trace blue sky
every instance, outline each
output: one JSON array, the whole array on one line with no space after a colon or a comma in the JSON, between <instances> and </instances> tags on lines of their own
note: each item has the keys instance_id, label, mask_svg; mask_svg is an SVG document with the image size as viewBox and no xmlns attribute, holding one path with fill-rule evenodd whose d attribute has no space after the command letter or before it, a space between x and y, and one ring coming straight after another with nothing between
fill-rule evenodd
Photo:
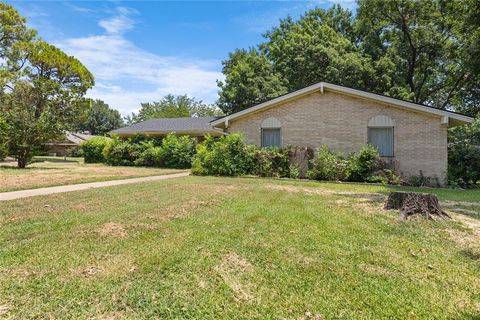
<instances>
[{"instance_id":1,"label":"blue sky","mask_svg":"<svg viewBox=\"0 0 480 320\"><path fill-rule=\"evenodd\" d=\"M316 7L328 8L334 3L341 3L344 7L355 9L354 0L319 0L315 1L112 1L105 2L87 1L68 2L64 1L6 1L27 18L29 26L38 30L41 37L79 59L95 75L96 86L88 92L88 96L102 99L125 115L138 110L141 102L155 101L167 94L188 94L209 103L216 102L218 89L215 81L223 79L220 63L236 48L244 48L255 45L262 41L262 33L278 23L279 19L289 15L295 18L307 10Z\"/></svg>"}]
</instances>

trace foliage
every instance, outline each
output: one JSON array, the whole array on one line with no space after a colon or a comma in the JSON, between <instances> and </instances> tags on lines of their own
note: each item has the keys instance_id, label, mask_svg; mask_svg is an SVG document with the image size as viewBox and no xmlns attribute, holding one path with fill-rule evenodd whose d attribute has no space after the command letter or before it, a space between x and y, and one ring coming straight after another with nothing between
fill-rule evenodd
<instances>
[{"instance_id":1,"label":"foliage","mask_svg":"<svg viewBox=\"0 0 480 320\"><path fill-rule=\"evenodd\" d=\"M314 158L310 161L309 170L306 176L310 179L318 180L337 181L342 181L346 179L347 175L348 162L343 158L342 154L331 152L327 146L323 146L317 150Z\"/></svg>"},{"instance_id":2,"label":"foliage","mask_svg":"<svg viewBox=\"0 0 480 320\"><path fill-rule=\"evenodd\" d=\"M182 136L178 137L172 134L168 134L163 140L161 146L161 156L162 162L166 167L175 168L190 168L192 165L192 160L196 152L196 145L194 139L187 136Z\"/></svg>"},{"instance_id":3,"label":"foliage","mask_svg":"<svg viewBox=\"0 0 480 320\"><path fill-rule=\"evenodd\" d=\"M421 170L418 175L414 175L410 176L406 184L411 186L418 187L440 187L440 182L438 178L436 177L425 176Z\"/></svg>"},{"instance_id":4,"label":"foliage","mask_svg":"<svg viewBox=\"0 0 480 320\"><path fill-rule=\"evenodd\" d=\"M264 101L278 96L287 92L285 81L274 71L272 63L268 60L266 56L255 49L246 50L241 49L229 54L229 59L222 62L223 66L223 72L226 77L224 81L217 81L220 88L218 105L225 114L228 114L242 110Z\"/></svg>"},{"instance_id":5,"label":"foliage","mask_svg":"<svg viewBox=\"0 0 480 320\"><path fill-rule=\"evenodd\" d=\"M95 137L91 139L83 142L82 141L81 147L83 154L85 163L104 163L105 159L103 153L103 151L109 143L110 139L105 137Z\"/></svg>"},{"instance_id":6,"label":"foliage","mask_svg":"<svg viewBox=\"0 0 480 320\"><path fill-rule=\"evenodd\" d=\"M480 114L473 124L452 128L449 132L448 155L449 155L448 174L449 184L456 185L463 187L478 187L480 182Z\"/></svg>"},{"instance_id":7,"label":"foliage","mask_svg":"<svg viewBox=\"0 0 480 320\"><path fill-rule=\"evenodd\" d=\"M474 115L480 111L480 61L480 7L476 0L454 1L421 1L409 0L403 1L359 0L356 16L336 5L327 10L317 8L308 11L296 21L291 18L281 19L279 24L264 34L266 40L257 47L249 50L236 50L224 63L225 82L219 82L220 92L220 102L226 113L236 112L246 107L287 91L293 91L320 81L325 81L425 104L429 104L444 109L452 109ZM244 106L241 101L249 101Z\"/></svg>"},{"instance_id":8,"label":"foliage","mask_svg":"<svg viewBox=\"0 0 480 320\"><path fill-rule=\"evenodd\" d=\"M253 151L253 169L252 173L259 176L266 177L290 177L290 149L279 150L275 148L264 148L262 149L257 149Z\"/></svg>"},{"instance_id":9,"label":"foliage","mask_svg":"<svg viewBox=\"0 0 480 320\"><path fill-rule=\"evenodd\" d=\"M140 158L142 154L148 147L148 145L143 143L133 143L129 140L122 140L115 136L104 148L103 153L105 159L105 163L109 165L118 166L131 166L135 165L136 161Z\"/></svg>"},{"instance_id":10,"label":"foliage","mask_svg":"<svg viewBox=\"0 0 480 320\"><path fill-rule=\"evenodd\" d=\"M348 181L360 182L369 181L374 173L378 168L379 164L379 152L374 146L370 145L366 145L361 147L359 151L351 154L348 160Z\"/></svg>"},{"instance_id":11,"label":"foliage","mask_svg":"<svg viewBox=\"0 0 480 320\"><path fill-rule=\"evenodd\" d=\"M243 139L243 136L239 134L230 134L232 135L223 136L217 139L210 137L197 146L197 153L193 160L192 173L199 175L210 175L233 176L237 176L249 174L252 170L254 164L252 155L254 147L246 144Z\"/></svg>"},{"instance_id":12,"label":"foliage","mask_svg":"<svg viewBox=\"0 0 480 320\"><path fill-rule=\"evenodd\" d=\"M369 182L386 184L387 185L398 185L403 184L403 182L400 176L396 174L394 170L390 169L383 169L373 173L373 175L366 180Z\"/></svg>"},{"instance_id":13,"label":"foliage","mask_svg":"<svg viewBox=\"0 0 480 320\"><path fill-rule=\"evenodd\" d=\"M78 119L82 111L86 106L83 97L87 90L93 86L94 82L92 74L76 59L68 55L56 47L47 43L36 37L36 32L27 28L24 19L10 6L0 3L0 110L6 125L0 134L7 137L9 153L17 157L19 168L25 168L33 152L47 142L61 136L65 130L69 130Z\"/></svg>"},{"instance_id":14,"label":"foliage","mask_svg":"<svg viewBox=\"0 0 480 320\"><path fill-rule=\"evenodd\" d=\"M125 118L128 125L139 122L151 119L158 118L194 117L200 117L215 116L220 114L219 110L212 106L207 105L202 102L197 100L194 98L190 98L186 95L181 95L175 96L170 94L163 97L160 101L149 103L142 103L138 114L133 113Z\"/></svg>"},{"instance_id":15,"label":"foliage","mask_svg":"<svg viewBox=\"0 0 480 320\"><path fill-rule=\"evenodd\" d=\"M162 148L157 146L149 145L149 147L144 150L135 161L134 164L137 166L158 167L162 167L164 166L163 157L163 150Z\"/></svg>"},{"instance_id":16,"label":"foliage","mask_svg":"<svg viewBox=\"0 0 480 320\"><path fill-rule=\"evenodd\" d=\"M101 100L98 99L94 100L90 100L90 105L91 107L86 110L84 118L83 122L82 120L76 129L79 131L87 131L94 135L105 135L110 131L121 127L124 125L123 120L120 114L117 110L111 109L108 104Z\"/></svg>"}]
</instances>

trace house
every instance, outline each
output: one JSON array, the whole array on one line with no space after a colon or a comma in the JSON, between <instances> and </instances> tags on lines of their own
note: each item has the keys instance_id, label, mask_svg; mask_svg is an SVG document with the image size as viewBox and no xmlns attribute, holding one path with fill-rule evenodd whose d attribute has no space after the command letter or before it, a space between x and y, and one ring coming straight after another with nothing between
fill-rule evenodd
<instances>
[{"instance_id":1,"label":"house","mask_svg":"<svg viewBox=\"0 0 480 320\"><path fill-rule=\"evenodd\" d=\"M239 132L245 136L247 142L262 147L307 146L315 149L326 144L333 150L347 154L358 150L363 145L370 143L378 148L381 156L390 162L397 172L406 177L422 173L426 176L445 178L447 169L447 128L470 123L474 118L452 112L324 82L316 84L279 97L227 116L211 120L208 125L202 124L206 131L196 130L194 135L209 134L213 131L218 134ZM173 126L172 122L181 124L192 120L175 119L170 122L165 119L156 119L114 131L120 135L124 132L146 133L141 130L144 126L148 127L147 133L171 131L188 135L187 131L170 130ZM208 119L197 118L199 123Z\"/></svg>"},{"instance_id":2,"label":"house","mask_svg":"<svg viewBox=\"0 0 480 320\"><path fill-rule=\"evenodd\" d=\"M49 155L58 156L65 156L79 149L80 144L85 141L92 139L96 136L84 133L66 132L64 139L56 141L52 141L44 144Z\"/></svg>"}]
</instances>

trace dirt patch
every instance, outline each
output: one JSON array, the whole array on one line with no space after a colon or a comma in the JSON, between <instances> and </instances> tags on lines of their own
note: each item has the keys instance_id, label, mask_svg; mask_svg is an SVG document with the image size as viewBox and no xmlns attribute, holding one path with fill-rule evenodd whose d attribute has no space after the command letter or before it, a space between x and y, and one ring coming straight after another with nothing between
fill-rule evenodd
<instances>
[{"instance_id":1,"label":"dirt patch","mask_svg":"<svg viewBox=\"0 0 480 320\"><path fill-rule=\"evenodd\" d=\"M228 253L223 258L220 264L215 267L215 271L220 275L227 286L233 291L235 299L241 301L251 301L255 298L252 293L252 286L246 280L253 271L253 266L245 259L234 253Z\"/></svg>"},{"instance_id":2,"label":"dirt patch","mask_svg":"<svg viewBox=\"0 0 480 320\"><path fill-rule=\"evenodd\" d=\"M480 220L475 219L464 215L451 212L448 212L454 220L460 222L465 229L466 230L451 229L447 229L447 232L454 241L463 247L470 248L480 248Z\"/></svg>"},{"instance_id":3,"label":"dirt patch","mask_svg":"<svg viewBox=\"0 0 480 320\"><path fill-rule=\"evenodd\" d=\"M157 209L153 213L149 215L149 218L157 220L157 219L162 220L179 219L186 218L194 214L202 208L216 205L221 202L218 200L191 200L179 205L165 207Z\"/></svg>"},{"instance_id":4,"label":"dirt patch","mask_svg":"<svg viewBox=\"0 0 480 320\"><path fill-rule=\"evenodd\" d=\"M73 270L73 275L80 275L87 278L99 276L116 276L114 277L122 276L136 272L138 268L131 257L123 255L104 255L106 256L99 257L97 261L86 267L80 267Z\"/></svg>"},{"instance_id":5,"label":"dirt patch","mask_svg":"<svg viewBox=\"0 0 480 320\"><path fill-rule=\"evenodd\" d=\"M306 311L303 315L297 318L297 320L322 320L324 319L322 315L318 314L315 314L309 311Z\"/></svg>"},{"instance_id":6,"label":"dirt patch","mask_svg":"<svg viewBox=\"0 0 480 320\"><path fill-rule=\"evenodd\" d=\"M127 237L127 234L124 228L121 224L113 223L107 223L97 230L97 233L102 236Z\"/></svg>"},{"instance_id":7,"label":"dirt patch","mask_svg":"<svg viewBox=\"0 0 480 320\"><path fill-rule=\"evenodd\" d=\"M7 305L0 305L0 317L4 318L5 317L6 319L7 315L8 317L9 311L12 309Z\"/></svg>"}]
</instances>

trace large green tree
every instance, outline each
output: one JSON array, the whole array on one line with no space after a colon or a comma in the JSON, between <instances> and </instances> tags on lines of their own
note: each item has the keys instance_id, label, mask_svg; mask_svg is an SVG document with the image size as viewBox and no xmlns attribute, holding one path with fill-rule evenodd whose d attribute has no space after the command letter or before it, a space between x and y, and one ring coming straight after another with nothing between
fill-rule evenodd
<instances>
[{"instance_id":1,"label":"large green tree","mask_svg":"<svg viewBox=\"0 0 480 320\"><path fill-rule=\"evenodd\" d=\"M262 65L268 66L269 73L249 72L239 73L238 68L225 67L238 64L235 52L224 63L225 81L220 83L220 104L229 106L226 112L230 113L245 109L245 91L235 90L235 87L257 88L273 74L285 85L287 91L292 91L320 81L325 81L447 109L452 109L475 115L480 109L480 59L480 6L477 0L451 1L435 0L418 1L413 0L358 0L358 10L356 16L337 5L327 10L321 9L310 10L297 20L287 17L264 35L266 40L258 46L259 55L266 58ZM262 90L249 90L248 105L262 100ZM242 59L242 70L255 70L256 60Z\"/></svg>"},{"instance_id":2,"label":"large green tree","mask_svg":"<svg viewBox=\"0 0 480 320\"><path fill-rule=\"evenodd\" d=\"M81 131L87 131L94 135L104 135L110 131L124 126L123 119L118 111L110 108L108 104L103 101L99 99L94 100L90 100L90 107L86 111L84 117L78 126L77 129Z\"/></svg>"},{"instance_id":3,"label":"large green tree","mask_svg":"<svg viewBox=\"0 0 480 320\"><path fill-rule=\"evenodd\" d=\"M82 109L86 107L84 96L87 90L93 86L94 82L92 74L74 57L69 56L59 49L35 37L35 32L25 27L25 20L10 6L0 4L0 29L1 54L3 58L0 66L1 72L7 78L1 83L0 98L0 110L5 124L1 129L1 135L7 146L9 153L17 158L19 168L25 168L34 150L43 144L62 135L65 130L71 129L81 114ZM5 41L1 40L5 36L11 40Z\"/></svg>"},{"instance_id":4,"label":"large green tree","mask_svg":"<svg viewBox=\"0 0 480 320\"><path fill-rule=\"evenodd\" d=\"M186 95L180 95L176 96L170 94L165 96L159 101L148 103L142 103L138 113L133 113L125 118L126 123L130 124L156 118L166 118L189 117L201 117L214 116L219 114L219 110L214 106L208 105L194 98L190 98Z\"/></svg>"},{"instance_id":5,"label":"large green tree","mask_svg":"<svg viewBox=\"0 0 480 320\"><path fill-rule=\"evenodd\" d=\"M279 74L274 72L272 63L268 60L266 56L254 48L247 50L237 50L229 55L229 59L223 62L223 72L226 76L225 80L217 82L220 88L218 104L222 111L227 114L242 110L253 105L272 98L278 96L287 92L286 82Z\"/></svg>"}]
</instances>

